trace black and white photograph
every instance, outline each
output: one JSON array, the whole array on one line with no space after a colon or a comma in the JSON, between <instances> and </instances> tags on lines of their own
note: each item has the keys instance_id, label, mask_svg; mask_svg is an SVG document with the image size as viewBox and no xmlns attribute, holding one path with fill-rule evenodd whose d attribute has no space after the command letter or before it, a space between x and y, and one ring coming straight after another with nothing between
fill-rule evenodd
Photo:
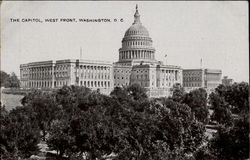
<instances>
[{"instance_id":1,"label":"black and white photograph","mask_svg":"<svg viewBox=\"0 0 250 160\"><path fill-rule=\"evenodd\" d=\"M250 129L249 100L249 3L245 1L6 1L0 1L1 8L0 29L1 37L0 56L1 83L0 149L0 160L6 160L249 160Z\"/></svg>"}]
</instances>

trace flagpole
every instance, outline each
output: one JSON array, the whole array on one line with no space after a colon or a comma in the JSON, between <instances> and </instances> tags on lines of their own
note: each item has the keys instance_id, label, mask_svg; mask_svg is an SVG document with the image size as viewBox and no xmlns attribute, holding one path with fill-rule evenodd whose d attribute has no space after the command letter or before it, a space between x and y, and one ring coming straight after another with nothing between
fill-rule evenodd
<instances>
[{"instance_id":1,"label":"flagpole","mask_svg":"<svg viewBox=\"0 0 250 160\"><path fill-rule=\"evenodd\" d=\"M201 57L200 63L200 67L202 70L202 59Z\"/></svg>"},{"instance_id":2,"label":"flagpole","mask_svg":"<svg viewBox=\"0 0 250 160\"><path fill-rule=\"evenodd\" d=\"M82 47L80 47L80 59L82 59Z\"/></svg>"},{"instance_id":3,"label":"flagpole","mask_svg":"<svg viewBox=\"0 0 250 160\"><path fill-rule=\"evenodd\" d=\"M165 54L164 58L165 56L165 65L167 65L167 54Z\"/></svg>"}]
</instances>

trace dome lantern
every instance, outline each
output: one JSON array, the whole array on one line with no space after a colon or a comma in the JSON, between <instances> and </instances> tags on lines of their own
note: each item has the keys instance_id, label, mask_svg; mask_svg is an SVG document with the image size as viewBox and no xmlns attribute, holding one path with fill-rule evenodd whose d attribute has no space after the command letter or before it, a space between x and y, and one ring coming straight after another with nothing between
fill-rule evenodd
<instances>
[{"instance_id":1,"label":"dome lantern","mask_svg":"<svg viewBox=\"0 0 250 160\"><path fill-rule=\"evenodd\" d=\"M134 15L134 23L132 24L140 24L141 23L140 20L140 15L138 11L138 6L136 3L136 11Z\"/></svg>"}]
</instances>

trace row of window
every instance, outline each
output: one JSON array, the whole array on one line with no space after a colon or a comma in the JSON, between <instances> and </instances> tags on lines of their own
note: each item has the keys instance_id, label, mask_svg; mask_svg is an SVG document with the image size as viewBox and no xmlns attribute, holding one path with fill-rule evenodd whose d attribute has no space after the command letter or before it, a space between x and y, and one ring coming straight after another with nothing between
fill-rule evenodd
<instances>
[{"instance_id":1,"label":"row of window","mask_svg":"<svg viewBox=\"0 0 250 160\"><path fill-rule=\"evenodd\" d=\"M126 31L126 35L131 34L144 34L144 32L140 30L137 31L131 30L127 32Z\"/></svg>"},{"instance_id":2,"label":"row of window","mask_svg":"<svg viewBox=\"0 0 250 160\"><path fill-rule=\"evenodd\" d=\"M124 76L126 77L120 76L122 77L118 76L114 76L114 79L127 79L128 81L129 77L130 76Z\"/></svg>"},{"instance_id":3,"label":"row of window","mask_svg":"<svg viewBox=\"0 0 250 160\"><path fill-rule=\"evenodd\" d=\"M102 87L107 88L105 87L110 87L110 82L108 81L80 81L80 86L83 86L91 88Z\"/></svg>"},{"instance_id":4,"label":"row of window","mask_svg":"<svg viewBox=\"0 0 250 160\"><path fill-rule=\"evenodd\" d=\"M27 87L32 88L48 88L52 87L52 82L50 81L32 81L28 83L24 83L27 85L30 85Z\"/></svg>"},{"instance_id":5,"label":"row of window","mask_svg":"<svg viewBox=\"0 0 250 160\"><path fill-rule=\"evenodd\" d=\"M91 79L89 78L93 79L110 79L110 75L108 74L103 74L101 73L97 74L89 73L85 74L81 73L80 76L82 78L88 79L86 78Z\"/></svg>"},{"instance_id":6,"label":"row of window","mask_svg":"<svg viewBox=\"0 0 250 160\"><path fill-rule=\"evenodd\" d=\"M105 66L94 66L84 65L80 65L79 68L82 69L96 70L110 70L110 68Z\"/></svg>"},{"instance_id":7,"label":"row of window","mask_svg":"<svg viewBox=\"0 0 250 160\"><path fill-rule=\"evenodd\" d=\"M201 75L201 72L187 72L183 71L183 76L194 76Z\"/></svg>"},{"instance_id":8,"label":"row of window","mask_svg":"<svg viewBox=\"0 0 250 160\"><path fill-rule=\"evenodd\" d=\"M48 72L52 72L52 67L38 67L36 68L31 68L23 69L19 70L22 71L20 72L24 74L33 73ZM108 70L109 72L110 68L109 67L103 66L92 66L84 65L80 65L80 69L84 69L97 70ZM55 69L55 71L67 71L70 66L71 65L67 66L69 65L59 65L61 66L56 66Z\"/></svg>"},{"instance_id":9,"label":"row of window","mask_svg":"<svg viewBox=\"0 0 250 160\"><path fill-rule=\"evenodd\" d=\"M163 78L162 81L166 81L164 80L168 81L169 80L172 81L170 80L175 81L173 80L177 81L177 77L173 77L169 76L170 77Z\"/></svg>"},{"instance_id":10,"label":"row of window","mask_svg":"<svg viewBox=\"0 0 250 160\"><path fill-rule=\"evenodd\" d=\"M201 81L202 80L201 77L183 77L183 80L186 81Z\"/></svg>"},{"instance_id":11,"label":"row of window","mask_svg":"<svg viewBox=\"0 0 250 160\"><path fill-rule=\"evenodd\" d=\"M147 45L147 46L151 45L151 42L145 41L126 41L128 42L123 42L123 46L130 46L143 45Z\"/></svg>"},{"instance_id":12,"label":"row of window","mask_svg":"<svg viewBox=\"0 0 250 160\"><path fill-rule=\"evenodd\" d=\"M149 79L149 77L146 73L145 75L133 75L133 78L136 79Z\"/></svg>"},{"instance_id":13,"label":"row of window","mask_svg":"<svg viewBox=\"0 0 250 160\"><path fill-rule=\"evenodd\" d=\"M179 72L175 70L162 70L162 73L173 73L177 74Z\"/></svg>"},{"instance_id":14,"label":"row of window","mask_svg":"<svg viewBox=\"0 0 250 160\"><path fill-rule=\"evenodd\" d=\"M131 73L131 71L129 70L114 70L114 73Z\"/></svg>"},{"instance_id":15,"label":"row of window","mask_svg":"<svg viewBox=\"0 0 250 160\"><path fill-rule=\"evenodd\" d=\"M52 81L34 81L30 82L22 82L22 86L24 87L35 88L51 88L52 86ZM110 82L108 81L80 81L80 86L93 87L110 87ZM61 87L65 85L68 85L68 82L66 81L55 81L54 83L54 87Z\"/></svg>"},{"instance_id":16,"label":"row of window","mask_svg":"<svg viewBox=\"0 0 250 160\"><path fill-rule=\"evenodd\" d=\"M140 72L141 73L145 72L146 73L149 71L147 70L138 70L135 72L139 73Z\"/></svg>"},{"instance_id":17,"label":"row of window","mask_svg":"<svg viewBox=\"0 0 250 160\"><path fill-rule=\"evenodd\" d=\"M169 83L162 83L162 86L161 87L167 86L170 87L171 85L170 81Z\"/></svg>"},{"instance_id":18,"label":"row of window","mask_svg":"<svg viewBox=\"0 0 250 160\"><path fill-rule=\"evenodd\" d=\"M106 70L108 71L96 70L79 70L76 72L81 73L92 73L96 74L101 73L110 73L110 71Z\"/></svg>"},{"instance_id":19,"label":"row of window","mask_svg":"<svg viewBox=\"0 0 250 160\"><path fill-rule=\"evenodd\" d=\"M56 65L54 69L58 71L68 70L70 67L70 65Z\"/></svg>"},{"instance_id":20,"label":"row of window","mask_svg":"<svg viewBox=\"0 0 250 160\"><path fill-rule=\"evenodd\" d=\"M184 87L201 87L201 83L183 83Z\"/></svg>"},{"instance_id":21,"label":"row of window","mask_svg":"<svg viewBox=\"0 0 250 160\"><path fill-rule=\"evenodd\" d=\"M31 67L33 68L28 68L22 70L25 72L37 72L50 71L52 70L52 67Z\"/></svg>"},{"instance_id":22,"label":"row of window","mask_svg":"<svg viewBox=\"0 0 250 160\"><path fill-rule=\"evenodd\" d=\"M47 78L51 77L52 76L52 72L46 72L44 73L37 73L25 74L20 78L24 78L28 77L32 79ZM56 72L54 73L55 77L68 77L69 75L69 73L67 72Z\"/></svg>"}]
</instances>

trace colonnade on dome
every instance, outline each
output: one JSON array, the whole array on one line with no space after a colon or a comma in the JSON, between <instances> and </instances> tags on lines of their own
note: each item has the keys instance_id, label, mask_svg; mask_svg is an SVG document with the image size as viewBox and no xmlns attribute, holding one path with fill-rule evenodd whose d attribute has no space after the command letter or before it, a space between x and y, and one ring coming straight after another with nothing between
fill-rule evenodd
<instances>
[{"instance_id":1,"label":"colonnade on dome","mask_svg":"<svg viewBox=\"0 0 250 160\"><path fill-rule=\"evenodd\" d=\"M154 52L155 51L145 50L126 50L124 51L120 51L119 56L119 60L121 61L125 60L140 59L150 59L154 60L155 59Z\"/></svg>"}]
</instances>

